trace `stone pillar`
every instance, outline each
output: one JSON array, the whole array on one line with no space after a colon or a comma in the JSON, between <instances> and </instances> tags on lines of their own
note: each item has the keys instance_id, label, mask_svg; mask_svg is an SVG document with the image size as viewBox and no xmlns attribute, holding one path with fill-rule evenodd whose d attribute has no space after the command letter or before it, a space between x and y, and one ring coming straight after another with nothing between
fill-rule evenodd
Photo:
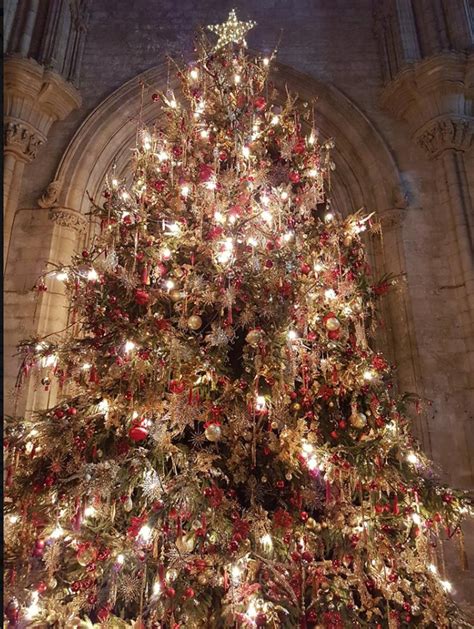
<instances>
[{"instance_id":1,"label":"stone pillar","mask_svg":"<svg viewBox=\"0 0 474 629\"><path fill-rule=\"evenodd\" d=\"M439 203L448 214L451 227L456 245L456 254L450 261L453 277L458 278L452 288L465 296L467 308L459 312L459 317L466 341L467 347L466 361L468 368L464 375L466 388L473 385L469 381L474 374L474 210L466 170L464 153L472 148L474 135L474 117L451 115L445 115L428 122L414 135L419 146L423 148L428 158L434 162Z\"/></svg>"},{"instance_id":2,"label":"stone pillar","mask_svg":"<svg viewBox=\"0 0 474 629\"><path fill-rule=\"evenodd\" d=\"M15 356L17 343L23 338L44 336L50 334L60 337L68 324L68 302L65 295L63 283L53 277L47 279L48 290L38 295L31 290L40 273L47 270L46 262L51 262L56 265L68 265L75 250L81 247L81 240L87 225L87 219L75 210L54 206L58 181L49 186L47 193L39 200L40 208L25 209L19 210L18 229L22 234L23 242L15 242L12 247L5 284L5 312L4 316L5 336L4 346L5 366L5 409L6 413L21 416L26 412L44 408L56 400L56 391L54 383L47 392L37 379L32 378L26 382L19 396L14 395L15 378L19 367L19 361Z\"/></svg>"},{"instance_id":3,"label":"stone pillar","mask_svg":"<svg viewBox=\"0 0 474 629\"><path fill-rule=\"evenodd\" d=\"M46 142L49 130L54 121L63 119L74 109L80 106L81 99L78 91L58 74L45 68L33 60L15 57L7 60L4 65L4 106L5 120L4 133L5 137L4 152L5 156L4 169L4 265L7 261L11 234L17 208L25 164L33 160L36 156L39 147Z\"/></svg>"}]
</instances>

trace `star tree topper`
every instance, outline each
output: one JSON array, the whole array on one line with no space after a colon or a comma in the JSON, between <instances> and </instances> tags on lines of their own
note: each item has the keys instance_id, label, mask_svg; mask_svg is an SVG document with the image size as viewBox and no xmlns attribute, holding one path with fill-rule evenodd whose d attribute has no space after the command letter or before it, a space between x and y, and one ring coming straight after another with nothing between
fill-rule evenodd
<instances>
[{"instance_id":1,"label":"star tree topper","mask_svg":"<svg viewBox=\"0 0 474 629\"><path fill-rule=\"evenodd\" d=\"M218 35L218 40L214 48L216 50L221 48L232 42L238 43L242 42L246 46L245 34L256 25L255 21L242 22L238 20L234 9L232 9L229 14L227 21L222 24L210 25L207 28Z\"/></svg>"}]
</instances>

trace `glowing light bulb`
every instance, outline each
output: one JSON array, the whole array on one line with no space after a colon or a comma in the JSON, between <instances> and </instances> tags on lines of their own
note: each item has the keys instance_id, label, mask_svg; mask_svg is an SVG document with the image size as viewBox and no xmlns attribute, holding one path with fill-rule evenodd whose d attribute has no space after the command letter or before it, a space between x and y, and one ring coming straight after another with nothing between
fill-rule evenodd
<instances>
[{"instance_id":1,"label":"glowing light bulb","mask_svg":"<svg viewBox=\"0 0 474 629\"><path fill-rule=\"evenodd\" d=\"M216 181L212 180L211 180L207 182L206 181L205 187L210 190L212 190L216 189L217 185Z\"/></svg>"},{"instance_id":2,"label":"glowing light bulb","mask_svg":"<svg viewBox=\"0 0 474 629\"><path fill-rule=\"evenodd\" d=\"M231 569L231 577L234 584L234 585L238 583L240 579L242 572L241 568L237 565L233 565Z\"/></svg>"},{"instance_id":3,"label":"glowing light bulb","mask_svg":"<svg viewBox=\"0 0 474 629\"><path fill-rule=\"evenodd\" d=\"M99 276L96 270L94 269L92 269L88 271L87 278L90 281L97 281L99 277Z\"/></svg>"},{"instance_id":4,"label":"glowing light bulb","mask_svg":"<svg viewBox=\"0 0 474 629\"><path fill-rule=\"evenodd\" d=\"M214 218L216 222L220 223L224 223L225 221L225 216L220 211L216 211L214 214Z\"/></svg>"},{"instance_id":5,"label":"glowing light bulb","mask_svg":"<svg viewBox=\"0 0 474 629\"><path fill-rule=\"evenodd\" d=\"M414 523L419 526L422 522L422 520L419 514L418 513L414 513L410 515Z\"/></svg>"},{"instance_id":6,"label":"glowing light bulb","mask_svg":"<svg viewBox=\"0 0 474 629\"><path fill-rule=\"evenodd\" d=\"M292 240L294 236L294 232L290 231L286 233L285 233L283 237L283 240L286 242L288 242Z\"/></svg>"},{"instance_id":7,"label":"glowing light bulb","mask_svg":"<svg viewBox=\"0 0 474 629\"><path fill-rule=\"evenodd\" d=\"M245 158L248 158L250 155L250 148L248 146L244 146L242 149L242 153Z\"/></svg>"},{"instance_id":8,"label":"glowing light bulb","mask_svg":"<svg viewBox=\"0 0 474 629\"><path fill-rule=\"evenodd\" d=\"M168 290L172 290L175 286L175 284L173 280L167 280L165 284L165 285Z\"/></svg>"},{"instance_id":9,"label":"glowing light bulb","mask_svg":"<svg viewBox=\"0 0 474 629\"><path fill-rule=\"evenodd\" d=\"M14 524L18 522L19 518L19 516L15 514L13 514L8 516L8 519L11 524Z\"/></svg>"},{"instance_id":10,"label":"glowing light bulb","mask_svg":"<svg viewBox=\"0 0 474 629\"><path fill-rule=\"evenodd\" d=\"M332 289L327 289L324 294L326 300L332 300L336 298L336 294L334 290Z\"/></svg>"},{"instance_id":11,"label":"glowing light bulb","mask_svg":"<svg viewBox=\"0 0 474 629\"><path fill-rule=\"evenodd\" d=\"M453 587L451 583L447 580L440 580L440 583L443 589L447 592L452 592Z\"/></svg>"},{"instance_id":12,"label":"glowing light bulb","mask_svg":"<svg viewBox=\"0 0 474 629\"><path fill-rule=\"evenodd\" d=\"M92 366L90 363L84 363L81 368L81 370L85 371L89 370Z\"/></svg>"},{"instance_id":13,"label":"glowing light bulb","mask_svg":"<svg viewBox=\"0 0 474 629\"><path fill-rule=\"evenodd\" d=\"M158 157L159 161L166 161L168 158L169 157L167 152L163 150L162 150L158 153Z\"/></svg>"},{"instance_id":14,"label":"glowing light bulb","mask_svg":"<svg viewBox=\"0 0 474 629\"><path fill-rule=\"evenodd\" d=\"M63 281L67 280L68 276L67 272L63 271L56 274L56 279L60 281Z\"/></svg>"},{"instance_id":15,"label":"glowing light bulb","mask_svg":"<svg viewBox=\"0 0 474 629\"><path fill-rule=\"evenodd\" d=\"M253 620L257 615L257 610L254 601L251 601L247 609L246 615Z\"/></svg>"},{"instance_id":16,"label":"glowing light bulb","mask_svg":"<svg viewBox=\"0 0 474 629\"><path fill-rule=\"evenodd\" d=\"M58 524L52 532L51 531L50 537L54 539L58 539L64 535L64 529L59 525Z\"/></svg>"},{"instance_id":17,"label":"glowing light bulb","mask_svg":"<svg viewBox=\"0 0 474 629\"><path fill-rule=\"evenodd\" d=\"M332 213L328 212L325 216L324 218L325 222L331 222L333 220L334 216Z\"/></svg>"},{"instance_id":18,"label":"glowing light bulb","mask_svg":"<svg viewBox=\"0 0 474 629\"><path fill-rule=\"evenodd\" d=\"M415 465L419 463L419 459L418 458L414 452L409 452L406 458L407 462L411 463L411 464Z\"/></svg>"},{"instance_id":19,"label":"glowing light bulb","mask_svg":"<svg viewBox=\"0 0 474 629\"><path fill-rule=\"evenodd\" d=\"M199 76L199 73L197 69L193 68L190 73L190 77L194 80L197 80Z\"/></svg>"},{"instance_id":20,"label":"glowing light bulb","mask_svg":"<svg viewBox=\"0 0 474 629\"><path fill-rule=\"evenodd\" d=\"M188 196L189 192L189 186L185 184L181 186L181 195L186 198Z\"/></svg>"},{"instance_id":21,"label":"glowing light bulb","mask_svg":"<svg viewBox=\"0 0 474 629\"><path fill-rule=\"evenodd\" d=\"M279 124L280 119L278 115L274 115L271 120L271 124L274 126L278 124Z\"/></svg>"},{"instance_id":22,"label":"glowing light bulb","mask_svg":"<svg viewBox=\"0 0 474 629\"><path fill-rule=\"evenodd\" d=\"M167 247L164 247L161 251L161 255L162 259L167 260L171 258L172 254L171 250Z\"/></svg>"},{"instance_id":23,"label":"glowing light bulb","mask_svg":"<svg viewBox=\"0 0 474 629\"><path fill-rule=\"evenodd\" d=\"M288 198L288 193L286 191L282 191L281 195L281 199L283 200L287 200Z\"/></svg>"},{"instance_id":24,"label":"glowing light bulb","mask_svg":"<svg viewBox=\"0 0 474 629\"><path fill-rule=\"evenodd\" d=\"M260 198L262 204L267 205L269 205L268 204L270 200L268 196L266 195L262 195Z\"/></svg>"},{"instance_id":25,"label":"glowing light bulb","mask_svg":"<svg viewBox=\"0 0 474 629\"><path fill-rule=\"evenodd\" d=\"M363 376L364 380L370 381L374 379L374 372L369 370L365 370L367 371L364 371Z\"/></svg>"},{"instance_id":26,"label":"glowing light bulb","mask_svg":"<svg viewBox=\"0 0 474 629\"><path fill-rule=\"evenodd\" d=\"M232 238L227 238L224 244L225 249L229 251L233 250L234 246Z\"/></svg>"},{"instance_id":27,"label":"glowing light bulb","mask_svg":"<svg viewBox=\"0 0 474 629\"><path fill-rule=\"evenodd\" d=\"M289 341L295 341L297 338L298 340L298 333L294 330L289 330L287 334L287 337Z\"/></svg>"},{"instance_id":28,"label":"glowing light bulb","mask_svg":"<svg viewBox=\"0 0 474 629\"><path fill-rule=\"evenodd\" d=\"M42 357L40 363L42 367L48 367L55 366L57 363L58 359L57 355L53 354L52 354Z\"/></svg>"},{"instance_id":29,"label":"glowing light bulb","mask_svg":"<svg viewBox=\"0 0 474 629\"><path fill-rule=\"evenodd\" d=\"M148 542L151 538L152 534L152 530L148 525L144 525L140 528L139 533L139 537L141 537L144 542Z\"/></svg>"},{"instance_id":30,"label":"glowing light bulb","mask_svg":"<svg viewBox=\"0 0 474 629\"><path fill-rule=\"evenodd\" d=\"M115 178L113 178L111 184L112 182L112 185L115 189L118 185L118 180Z\"/></svg>"},{"instance_id":31,"label":"glowing light bulb","mask_svg":"<svg viewBox=\"0 0 474 629\"><path fill-rule=\"evenodd\" d=\"M318 173L317 169L313 168L308 171L308 175L311 177L315 177L319 174Z\"/></svg>"},{"instance_id":32,"label":"glowing light bulb","mask_svg":"<svg viewBox=\"0 0 474 629\"><path fill-rule=\"evenodd\" d=\"M247 240L248 244L254 247L256 247L258 245L258 241L253 237L249 237Z\"/></svg>"},{"instance_id":33,"label":"glowing light bulb","mask_svg":"<svg viewBox=\"0 0 474 629\"><path fill-rule=\"evenodd\" d=\"M273 220L272 213L267 210L266 210L262 212L261 216L264 221L269 225L271 225Z\"/></svg>"},{"instance_id":34,"label":"glowing light bulb","mask_svg":"<svg viewBox=\"0 0 474 629\"><path fill-rule=\"evenodd\" d=\"M129 199L130 197L129 193L127 191L123 191L121 194L121 199L125 201Z\"/></svg>"},{"instance_id":35,"label":"glowing light bulb","mask_svg":"<svg viewBox=\"0 0 474 629\"><path fill-rule=\"evenodd\" d=\"M40 607L38 603L39 597L39 593L35 591L32 592L32 593L30 605L28 607L25 614L27 619L32 619L39 613L40 609Z\"/></svg>"},{"instance_id":36,"label":"glowing light bulb","mask_svg":"<svg viewBox=\"0 0 474 629\"><path fill-rule=\"evenodd\" d=\"M105 414L107 414L109 409L109 403L106 399L102 399L98 405L99 411Z\"/></svg>"},{"instance_id":37,"label":"glowing light bulb","mask_svg":"<svg viewBox=\"0 0 474 629\"><path fill-rule=\"evenodd\" d=\"M96 509L92 506L88 506L84 511L84 515L86 518L89 517L94 517L96 513Z\"/></svg>"},{"instance_id":38,"label":"glowing light bulb","mask_svg":"<svg viewBox=\"0 0 474 629\"><path fill-rule=\"evenodd\" d=\"M314 450L314 448L310 443L306 442L305 442L302 447L303 452L307 454L311 454Z\"/></svg>"},{"instance_id":39,"label":"glowing light bulb","mask_svg":"<svg viewBox=\"0 0 474 629\"><path fill-rule=\"evenodd\" d=\"M161 593L161 584L158 582L160 581L155 581L153 585L153 593L156 597L157 596Z\"/></svg>"},{"instance_id":40,"label":"glowing light bulb","mask_svg":"<svg viewBox=\"0 0 474 629\"><path fill-rule=\"evenodd\" d=\"M128 353L134 350L136 346L136 344L132 341L126 341L124 348L124 350L127 354Z\"/></svg>"},{"instance_id":41,"label":"glowing light bulb","mask_svg":"<svg viewBox=\"0 0 474 629\"><path fill-rule=\"evenodd\" d=\"M167 226L168 231L170 235L174 235L175 236L179 234L181 230L180 224L175 222L173 223L169 223Z\"/></svg>"},{"instance_id":42,"label":"glowing light bulb","mask_svg":"<svg viewBox=\"0 0 474 629\"><path fill-rule=\"evenodd\" d=\"M266 551L271 551L273 548L273 543L271 535L267 533L268 534L264 534L260 539L260 542L263 547Z\"/></svg>"},{"instance_id":43,"label":"glowing light bulb","mask_svg":"<svg viewBox=\"0 0 474 629\"><path fill-rule=\"evenodd\" d=\"M431 573L436 574L438 573L438 570L436 566L432 563L428 565L428 568Z\"/></svg>"},{"instance_id":44,"label":"glowing light bulb","mask_svg":"<svg viewBox=\"0 0 474 629\"><path fill-rule=\"evenodd\" d=\"M124 563L125 559L125 558L123 554L118 554L116 558L116 562L121 565Z\"/></svg>"},{"instance_id":45,"label":"glowing light bulb","mask_svg":"<svg viewBox=\"0 0 474 629\"><path fill-rule=\"evenodd\" d=\"M265 57L264 59L263 57L263 64L264 66L268 66L270 62L269 58Z\"/></svg>"},{"instance_id":46,"label":"glowing light bulb","mask_svg":"<svg viewBox=\"0 0 474 629\"><path fill-rule=\"evenodd\" d=\"M204 139L208 138L209 136L209 131L205 129L204 129L200 131L200 137Z\"/></svg>"},{"instance_id":47,"label":"glowing light bulb","mask_svg":"<svg viewBox=\"0 0 474 629\"><path fill-rule=\"evenodd\" d=\"M315 141L315 136L314 131L311 131L311 132L308 138L308 144L310 145L314 145Z\"/></svg>"},{"instance_id":48,"label":"glowing light bulb","mask_svg":"<svg viewBox=\"0 0 474 629\"><path fill-rule=\"evenodd\" d=\"M217 257L218 261L223 264L225 264L229 262L232 256L231 252L227 250L220 252Z\"/></svg>"},{"instance_id":49,"label":"glowing light bulb","mask_svg":"<svg viewBox=\"0 0 474 629\"><path fill-rule=\"evenodd\" d=\"M318 468L318 462L316 458L314 457L312 457L308 459L307 464L308 468L312 471Z\"/></svg>"},{"instance_id":50,"label":"glowing light bulb","mask_svg":"<svg viewBox=\"0 0 474 629\"><path fill-rule=\"evenodd\" d=\"M256 410L258 410L260 411L265 409L266 407L266 401L264 396L258 395L256 398Z\"/></svg>"},{"instance_id":51,"label":"glowing light bulb","mask_svg":"<svg viewBox=\"0 0 474 629\"><path fill-rule=\"evenodd\" d=\"M234 82L236 85L240 83L241 81L241 76L239 74L235 74L234 77Z\"/></svg>"}]
</instances>

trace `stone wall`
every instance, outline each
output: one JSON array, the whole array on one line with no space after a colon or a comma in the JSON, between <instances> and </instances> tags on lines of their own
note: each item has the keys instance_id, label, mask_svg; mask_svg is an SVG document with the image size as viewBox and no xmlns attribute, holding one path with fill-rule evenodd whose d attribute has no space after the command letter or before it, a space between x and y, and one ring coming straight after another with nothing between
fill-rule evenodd
<instances>
[{"instance_id":1,"label":"stone wall","mask_svg":"<svg viewBox=\"0 0 474 629\"><path fill-rule=\"evenodd\" d=\"M11 244L7 252L5 314L7 391L13 387L17 360L9 358L18 339L31 333L56 331L65 321L65 303L59 288L35 305L29 290L47 260L66 261L74 246L79 246L88 233L83 217L86 190L95 194L115 152L125 161L140 108L140 85L137 75L160 90L175 78L165 59L167 53L190 60L195 27L223 21L233 6L242 19L255 19L259 25L248 35L249 46L257 50L278 48L281 65L274 79L304 92L304 98L316 98L322 133L335 136L337 170L334 194L341 212L364 206L379 212L384 224L383 242L371 247L376 270L404 274L396 292L385 304L382 342L391 359L397 360L399 388L417 393L431 402L427 414L415 420L417 434L449 483L472 489L474 474L474 326L473 232L474 160L472 146L473 40L469 1L463 0L210 0L159 0L72 2L71 16L50 12L40 31L34 17L35 1L6 2L8 68L12 67L8 103L29 102L28 107L10 109L10 120L26 123L28 133L40 133L42 144L32 157L7 138L11 187L8 203ZM60 112L25 96L20 77L26 71L37 72L39 93L62 94ZM42 392L28 389L17 409L48 403ZM460 573L452 569L459 591L472 592L472 572ZM144 91L144 116L154 118L148 89ZM22 35L30 14L31 45ZM38 129L38 110L45 124ZM50 47L40 45L47 35Z\"/></svg>"}]
</instances>

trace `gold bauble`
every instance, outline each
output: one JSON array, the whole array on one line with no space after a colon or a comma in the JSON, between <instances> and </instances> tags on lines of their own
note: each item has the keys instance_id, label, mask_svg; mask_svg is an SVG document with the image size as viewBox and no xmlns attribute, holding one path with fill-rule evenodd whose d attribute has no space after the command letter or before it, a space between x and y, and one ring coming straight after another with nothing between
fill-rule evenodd
<instances>
[{"instance_id":1,"label":"gold bauble","mask_svg":"<svg viewBox=\"0 0 474 629\"><path fill-rule=\"evenodd\" d=\"M177 302L183 299L184 299L185 294L181 290L177 289L174 289L170 291L170 297L173 302Z\"/></svg>"},{"instance_id":2,"label":"gold bauble","mask_svg":"<svg viewBox=\"0 0 474 629\"><path fill-rule=\"evenodd\" d=\"M246 342L250 345L254 347L256 347L260 341L261 337L262 337L262 333L260 330L254 329L250 331L249 331L245 338Z\"/></svg>"},{"instance_id":3,"label":"gold bauble","mask_svg":"<svg viewBox=\"0 0 474 629\"><path fill-rule=\"evenodd\" d=\"M350 417L350 424L354 427L358 429L361 429L365 427L367 423L367 418L365 414L360 412L356 412L358 413L353 413Z\"/></svg>"},{"instance_id":4,"label":"gold bauble","mask_svg":"<svg viewBox=\"0 0 474 629\"><path fill-rule=\"evenodd\" d=\"M170 568L172 569L167 570L165 577L166 581L169 583L174 582L178 577L178 572L176 569Z\"/></svg>"},{"instance_id":5,"label":"gold bauble","mask_svg":"<svg viewBox=\"0 0 474 629\"><path fill-rule=\"evenodd\" d=\"M193 536L189 534L183 535L177 538L175 544L180 553L189 553L193 551L195 546L195 540Z\"/></svg>"},{"instance_id":6,"label":"gold bauble","mask_svg":"<svg viewBox=\"0 0 474 629\"><path fill-rule=\"evenodd\" d=\"M339 320L335 317L331 317L327 319L325 324L327 329L330 331L335 331L339 329L341 324L340 324Z\"/></svg>"},{"instance_id":7,"label":"gold bauble","mask_svg":"<svg viewBox=\"0 0 474 629\"><path fill-rule=\"evenodd\" d=\"M301 409L301 405L298 403L294 403L292 407L293 407L293 410L298 411Z\"/></svg>"},{"instance_id":8,"label":"gold bauble","mask_svg":"<svg viewBox=\"0 0 474 629\"><path fill-rule=\"evenodd\" d=\"M216 424L210 424L205 430L204 434L208 441L213 442L217 442L221 439L222 435L222 430L220 426Z\"/></svg>"},{"instance_id":9,"label":"gold bauble","mask_svg":"<svg viewBox=\"0 0 474 629\"><path fill-rule=\"evenodd\" d=\"M203 585L207 584L208 580L207 575L203 573L202 573L198 575L197 580L199 584Z\"/></svg>"},{"instance_id":10,"label":"gold bauble","mask_svg":"<svg viewBox=\"0 0 474 629\"><path fill-rule=\"evenodd\" d=\"M285 476L285 479L289 481L293 480L292 479L292 475L291 473L287 473Z\"/></svg>"},{"instance_id":11,"label":"gold bauble","mask_svg":"<svg viewBox=\"0 0 474 629\"><path fill-rule=\"evenodd\" d=\"M96 557L96 552L94 547L90 546L80 550L77 555L77 560L80 565L84 567L89 565Z\"/></svg>"},{"instance_id":12,"label":"gold bauble","mask_svg":"<svg viewBox=\"0 0 474 629\"><path fill-rule=\"evenodd\" d=\"M202 320L200 316L198 315L193 315L191 316L190 316L187 323L189 328L193 330L198 330L201 328L202 324Z\"/></svg>"},{"instance_id":13,"label":"gold bauble","mask_svg":"<svg viewBox=\"0 0 474 629\"><path fill-rule=\"evenodd\" d=\"M57 587L58 583L56 579L57 578L51 577L48 581L48 586L50 589L54 589Z\"/></svg>"},{"instance_id":14,"label":"gold bauble","mask_svg":"<svg viewBox=\"0 0 474 629\"><path fill-rule=\"evenodd\" d=\"M129 496L125 502L124 505L124 509L126 512L130 512L133 508L133 502L130 496Z\"/></svg>"},{"instance_id":15,"label":"gold bauble","mask_svg":"<svg viewBox=\"0 0 474 629\"><path fill-rule=\"evenodd\" d=\"M315 530L317 523L314 519L310 517L306 522L305 526L310 530Z\"/></svg>"},{"instance_id":16,"label":"gold bauble","mask_svg":"<svg viewBox=\"0 0 474 629\"><path fill-rule=\"evenodd\" d=\"M216 544L218 540L218 536L216 532L214 531L210 533L208 537L210 543L212 544Z\"/></svg>"},{"instance_id":17,"label":"gold bauble","mask_svg":"<svg viewBox=\"0 0 474 629\"><path fill-rule=\"evenodd\" d=\"M343 244L348 247L349 246L352 244L352 236L346 236L343 241Z\"/></svg>"}]
</instances>

